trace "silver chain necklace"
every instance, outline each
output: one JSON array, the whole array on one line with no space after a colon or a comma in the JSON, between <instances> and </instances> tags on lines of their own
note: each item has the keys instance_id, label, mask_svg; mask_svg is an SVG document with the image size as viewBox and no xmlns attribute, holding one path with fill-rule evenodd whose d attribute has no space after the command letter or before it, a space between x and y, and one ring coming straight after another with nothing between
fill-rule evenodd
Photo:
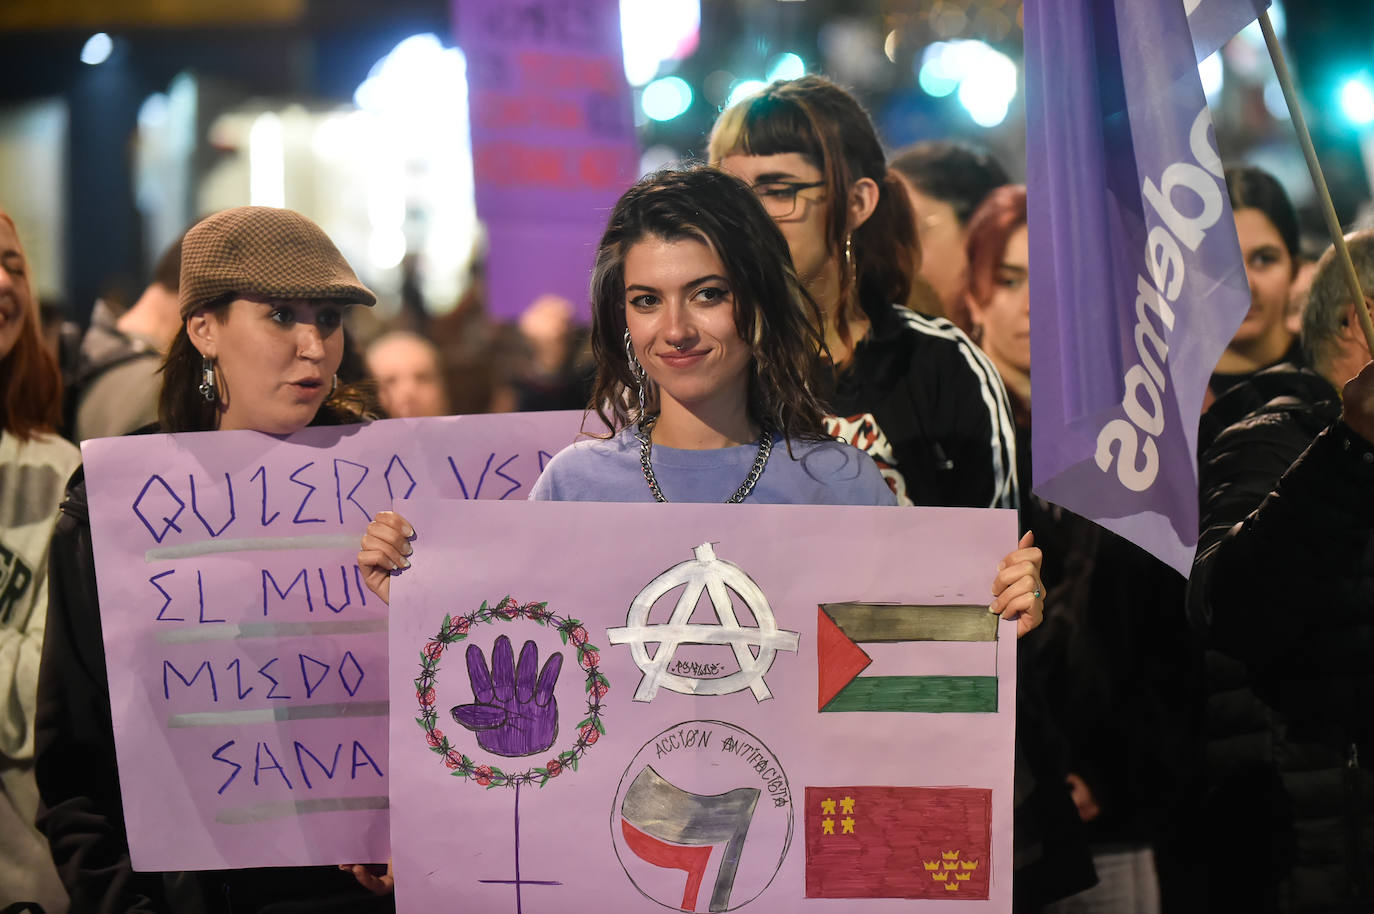
<instances>
[{"instance_id":1,"label":"silver chain necklace","mask_svg":"<svg viewBox=\"0 0 1374 914\"><path fill-rule=\"evenodd\" d=\"M772 434L770 429L765 426L761 430L757 453L747 476L735 492L725 503L730 504L741 503L747 498L762 475L772 450ZM651 416L638 423L636 438L641 442L640 459L643 475L656 502L667 503L656 479L651 462L651 433L658 416Z\"/></svg>"}]
</instances>

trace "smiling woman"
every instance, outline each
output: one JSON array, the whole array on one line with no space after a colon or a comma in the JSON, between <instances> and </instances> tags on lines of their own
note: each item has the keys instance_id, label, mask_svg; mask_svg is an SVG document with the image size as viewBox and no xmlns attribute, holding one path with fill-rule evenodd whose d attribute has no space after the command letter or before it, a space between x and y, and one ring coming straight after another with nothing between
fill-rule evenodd
<instances>
[{"instance_id":1,"label":"smiling woman","mask_svg":"<svg viewBox=\"0 0 1374 914\"><path fill-rule=\"evenodd\" d=\"M0 210L0 392L4 400L0 412L0 710L0 831L0 900L27 899L57 914L65 908L65 898L42 837L33 826L38 799L33 767L34 707L38 663L47 619L49 542L64 484L79 462L78 451L53 431L61 407L58 365L39 337L37 310L29 287L27 262L13 222Z\"/></svg>"},{"instance_id":2,"label":"smiling woman","mask_svg":"<svg viewBox=\"0 0 1374 914\"><path fill-rule=\"evenodd\" d=\"M324 232L306 217L280 208L242 207L212 215L189 230L183 241L180 298L183 323L166 357L159 409L161 431L250 430L275 435L289 435L310 425L355 423L367 417L367 405L356 393L337 386L334 376L343 354L342 316L347 306L375 301ZM212 873L135 873L131 867L115 754L84 480L78 473L69 489L53 539L50 619L39 678L37 774L45 811L41 823L75 911L232 911L367 912L392 910L388 883L358 868L354 873L326 867L243 870ZM119 758L119 765L137 764L138 759Z\"/></svg>"}]
</instances>

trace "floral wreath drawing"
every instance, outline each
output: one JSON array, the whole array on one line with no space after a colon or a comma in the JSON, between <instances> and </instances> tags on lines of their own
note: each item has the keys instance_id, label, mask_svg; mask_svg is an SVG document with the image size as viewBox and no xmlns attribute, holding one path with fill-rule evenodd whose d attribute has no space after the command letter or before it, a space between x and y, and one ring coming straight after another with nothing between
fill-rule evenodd
<instances>
[{"instance_id":1,"label":"floral wreath drawing","mask_svg":"<svg viewBox=\"0 0 1374 914\"><path fill-rule=\"evenodd\" d=\"M609 682L599 669L600 650L588 642L588 634L580 620L562 617L549 611L546 602L519 603L508 594L493 607L484 600L478 610L458 617L447 613L438 634L428 641L421 652L421 675L414 681L421 716L415 720L424 731L430 751L439 755L452 776L470 780L487 789L537 783L540 788L566 770L577 771L579 761L606 731L601 719L602 699L609 690ZM515 622L523 619L556 629L564 645L576 646L578 666L585 672L586 717L577 724L578 736L571 748L558 752L541 767L534 767L522 772L507 772L494 765L478 764L452 745L449 739L438 727L434 693L440 661L447 646L467 640L471 628L481 624ZM493 649L493 666L497 662L495 657L500 645ZM557 664L549 663L554 666L553 679L557 677Z\"/></svg>"}]
</instances>

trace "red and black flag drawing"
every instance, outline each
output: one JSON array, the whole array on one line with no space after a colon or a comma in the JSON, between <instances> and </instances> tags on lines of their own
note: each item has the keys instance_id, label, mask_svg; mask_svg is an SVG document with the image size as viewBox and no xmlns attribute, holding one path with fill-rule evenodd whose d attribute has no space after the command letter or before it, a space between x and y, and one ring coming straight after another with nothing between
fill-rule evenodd
<instances>
[{"instance_id":1,"label":"red and black flag drawing","mask_svg":"<svg viewBox=\"0 0 1374 914\"><path fill-rule=\"evenodd\" d=\"M844 898L989 899L992 790L966 787L808 786L805 792L805 858L806 898Z\"/></svg>"},{"instance_id":2,"label":"red and black flag drawing","mask_svg":"<svg viewBox=\"0 0 1374 914\"><path fill-rule=\"evenodd\" d=\"M983 606L949 605L890 605L859 603L832 603L819 606L817 647L819 712L866 711L891 712L997 712L996 644L998 617ZM859 675L873 667L869 675Z\"/></svg>"},{"instance_id":3,"label":"red and black flag drawing","mask_svg":"<svg viewBox=\"0 0 1374 914\"><path fill-rule=\"evenodd\" d=\"M683 911L696 911L698 892L709 862L713 846L724 845L708 909L711 913L728 910L736 873L744 843L760 793L756 788L739 788L717 795L700 795L688 792L667 781L650 766L640 771L626 793L621 805L622 829L626 844L633 853L653 866L683 870L687 875L681 906Z\"/></svg>"}]
</instances>

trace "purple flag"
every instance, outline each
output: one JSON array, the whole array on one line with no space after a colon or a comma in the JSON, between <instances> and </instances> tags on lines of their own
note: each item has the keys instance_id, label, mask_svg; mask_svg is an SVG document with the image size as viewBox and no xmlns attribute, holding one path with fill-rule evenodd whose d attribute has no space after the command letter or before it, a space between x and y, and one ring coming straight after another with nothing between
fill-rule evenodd
<instances>
[{"instance_id":1,"label":"purple flag","mask_svg":"<svg viewBox=\"0 0 1374 914\"><path fill-rule=\"evenodd\" d=\"M1199 62L1218 50L1240 30L1254 20L1270 6L1270 0L1183 0L1193 41L1195 58Z\"/></svg>"},{"instance_id":2,"label":"purple flag","mask_svg":"<svg viewBox=\"0 0 1374 914\"><path fill-rule=\"evenodd\" d=\"M1028 191L1032 313L1033 469L1036 494L1088 517L1139 545L1187 575L1198 538L1196 433L1207 380L1250 305L1249 292L1183 0L1029 0L1025 5ZM1215 23L1226 5L1237 29L1253 16L1254 0L1202 0L1191 4Z\"/></svg>"},{"instance_id":3,"label":"purple flag","mask_svg":"<svg viewBox=\"0 0 1374 914\"><path fill-rule=\"evenodd\" d=\"M587 289L596 247L614 201L637 178L638 154L631 94L624 75L618 0L533 0L517 3L506 0L452 0L457 35L467 59L476 205L488 234L487 283L491 312L502 318L515 317L537 297L548 292L569 299L583 318L589 317Z\"/></svg>"}]
</instances>

